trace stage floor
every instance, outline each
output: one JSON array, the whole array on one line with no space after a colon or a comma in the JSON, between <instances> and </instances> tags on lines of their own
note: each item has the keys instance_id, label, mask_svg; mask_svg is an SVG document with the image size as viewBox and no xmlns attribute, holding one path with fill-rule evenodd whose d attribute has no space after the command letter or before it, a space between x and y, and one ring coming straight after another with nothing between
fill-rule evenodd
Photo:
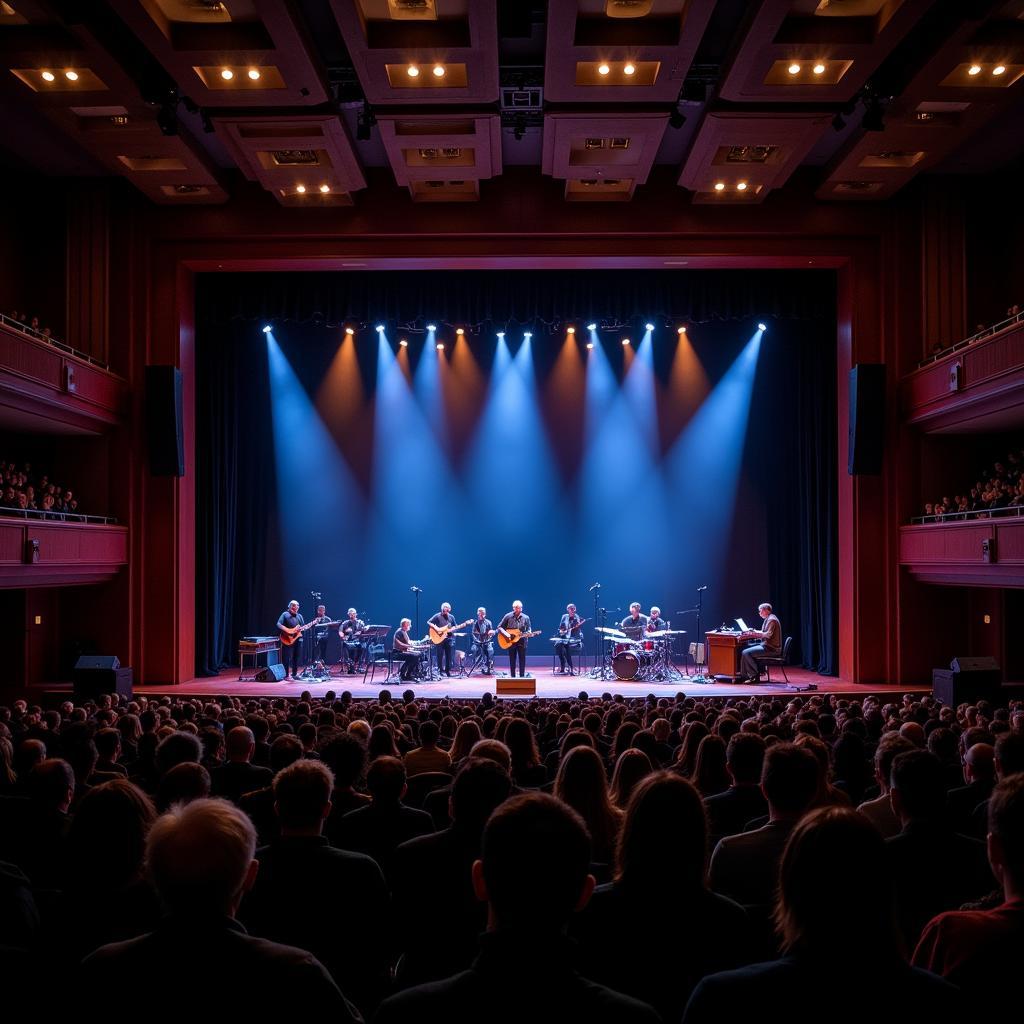
<instances>
[{"instance_id":1,"label":"stage floor","mask_svg":"<svg viewBox=\"0 0 1024 1024\"><path fill-rule=\"evenodd\" d=\"M797 668L787 668L788 686L779 673L772 672L772 682L755 686L722 682L700 683L692 681L640 682L562 675L552 672L549 660L544 666L528 665L536 681L537 696L545 698L575 697L583 690L593 697L608 692L628 697L643 697L651 693L657 696L674 697L680 690L690 696L788 695L814 688L819 692L858 695L873 693L908 693L908 687L889 685L862 686ZM134 688L137 694L213 696L222 694L236 696L281 696L296 697L307 690L314 696L320 697L330 690L340 693L347 690L356 698L374 697L385 687L396 696L409 687L420 697L434 699L445 697L478 698L485 692L495 692L496 680L506 675L459 677L406 684L395 678L386 683L379 674L372 682L360 674L335 676L320 681L303 679L272 682L240 681L236 669L222 672L219 676L195 679L177 686L136 684ZM927 692L927 688L916 688L913 692Z\"/></svg>"}]
</instances>

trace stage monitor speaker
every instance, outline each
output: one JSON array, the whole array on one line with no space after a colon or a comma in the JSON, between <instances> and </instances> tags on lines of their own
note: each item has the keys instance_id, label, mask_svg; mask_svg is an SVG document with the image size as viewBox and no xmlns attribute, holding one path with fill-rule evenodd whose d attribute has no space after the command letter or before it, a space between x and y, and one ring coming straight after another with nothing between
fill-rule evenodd
<instances>
[{"instance_id":1,"label":"stage monitor speaker","mask_svg":"<svg viewBox=\"0 0 1024 1024\"><path fill-rule=\"evenodd\" d=\"M77 661L73 671L73 692L76 700L93 699L99 696L116 694L129 699L133 696L133 670L129 667L121 667L117 656L82 656Z\"/></svg>"},{"instance_id":2,"label":"stage monitor speaker","mask_svg":"<svg viewBox=\"0 0 1024 1024\"><path fill-rule=\"evenodd\" d=\"M879 475L882 470L885 418L885 364L857 364L849 373L848 446L848 474L853 475Z\"/></svg>"},{"instance_id":3,"label":"stage monitor speaker","mask_svg":"<svg viewBox=\"0 0 1024 1024\"><path fill-rule=\"evenodd\" d=\"M147 438L150 472L156 476L184 476L182 373L173 365L148 365L145 369L145 393Z\"/></svg>"},{"instance_id":4,"label":"stage monitor speaker","mask_svg":"<svg viewBox=\"0 0 1024 1024\"><path fill-rule=\"evenodd\" d=\"M536 679L532 677L497 677L496 682L496 691L498 695L536 696Z\"/></svg>"},{"instance_id":5,"label":"stage monitor speaker","mask_svg":"<svg viewBox=\"0 0 1024 1024\"><path fill-rule=\"evenodd\" d=\"M998 661L993 656L979 656L975 657L961 656L953 659L950 665L951 670L959 673L992 672L998 673L1000 669Z\"/></svg>"},{"instance_id":6,"label":"stage monitor speaker","mask_svg":"<svg viewBox=\"0 0 1024 1024\"><path fill-rule=\"evenodd\" d=\"M275 664L269 664L258 671L254 677L255 681L264 682L280 682L284 680L286 676L286 670L283 664L277 663Z\"/></svg>"},{"instance_id":7,"label":"stage monitor speaker","mask_svg":"<svg viewBox=\"0 0 1024 1024\"><path fill-rule=\"evenodd\" d=\"M946 706L955 707L962 703L974 703L980 700L998 700L1000 696L1001 674L998 664L994 658L955 658L950 669L933 669L933 695ZM966 667L975 663L979 664L977 668Z\"/></svg>"}]
</instances>

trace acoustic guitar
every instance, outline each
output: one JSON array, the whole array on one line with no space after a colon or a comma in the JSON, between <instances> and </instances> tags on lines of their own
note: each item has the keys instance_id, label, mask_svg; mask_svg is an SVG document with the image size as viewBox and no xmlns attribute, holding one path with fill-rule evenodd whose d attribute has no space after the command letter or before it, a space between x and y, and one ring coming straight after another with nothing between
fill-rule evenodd
<instances>
[{"instance_id":1,"label":"acoustic guitar","mask_svg":"<svg viewBox=\"0 0 1024 1024\"><path fill-rule=\"evenodd\" d=\"M431 642L435 645L440 645L448 639L449 634L470 624L474 620L470 619L458 624L441 627L438 627L430 622L429 627L429 635Z\"/></svg>"},{"instance_id":2,"label":"acoustic guitar","mask_svg":"<svg viewBox=\"0 0 1024 1024\"><path fill-rule=\"evenodd\" d=\"M279 627L280 638L282 645L286 647L291 646L300 640L302 634L311 628L315 624L311 622L299 627Z\"/></svg>"},{"instance_id":3,"label":"acoustic guitar","mask_svg":"<svg viewBox=\"0 0 1024 1024\"><path fill-rule=\"evenodd\" d=\"M499 646L504 650L507 650L514 646L520 641L540 634L543 630L534 630L530 632L524 632L518 629L510 628L503 631L499 628L497 638Z\"/></svg>"}]
</instances>

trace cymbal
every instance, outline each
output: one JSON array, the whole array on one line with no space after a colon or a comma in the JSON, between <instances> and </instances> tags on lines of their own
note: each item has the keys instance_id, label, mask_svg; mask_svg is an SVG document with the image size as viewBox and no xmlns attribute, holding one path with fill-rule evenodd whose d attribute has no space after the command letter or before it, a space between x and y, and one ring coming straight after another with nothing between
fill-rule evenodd
<instances>
[{"instance_id":1,"label":"cymbal","mask_svg":"<svg viewBox=\"0 0 1024 1024\"><path fill-rule=\"evenodd\" d=\"M662 638L675 635L685 634L686 630L678 630L664 629L666 630L661 630L649 632L645 635L650 638Z\"/></svg>"},{"instance_id":2,"label":"cymbal","mask_svg":"<svg viewBox=\"0 0 1024 1024\"><path fill-rule=\"evenodd\" d=\"M624 637L627 635L617 628L609 627L594 627L594 630L611 636L620 637Z\"/></svg>"}]
</instances>

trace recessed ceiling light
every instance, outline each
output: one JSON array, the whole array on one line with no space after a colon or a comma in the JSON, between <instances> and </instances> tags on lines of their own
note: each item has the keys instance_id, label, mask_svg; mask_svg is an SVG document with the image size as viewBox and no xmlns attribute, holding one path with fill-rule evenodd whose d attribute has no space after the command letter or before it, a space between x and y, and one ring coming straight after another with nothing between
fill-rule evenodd
<instances>
[{"instance_id":1,"label":"recessed ceiling light","mask_svg":"<svg viewBox=\"0 0 1024 1024\"><path fill-rule=\"evenodd\" d=\"M256 68L250 68L247 73L249 79L255 81L260 79L261 75L260 71Z\"/></svg>"},{"instance_id":2,"label":"recessed ceiling light","mask_svg":"<svg viewBox=\"0 0 1024 1024\"><path fill-rule=\"evenodd\" d=\"M78 73L73 70L65 70L65 75L68 80L73 82L79 79Z\"/></svg>"},{"instance_id":3,"label":"recessed ceiling light","mask_svg":"<svg viewBox=\"0 0 1024 1024\"><path fill-rule=\"evenodd\" d=\"M439 78L445 76L445 69L442 65L438 64L433 67L432 71L434 76Z\"/></svg>"},{"instance_id":4,"label":"recessed ceiling light","mask_svg":"<svg viewBox=\"0 0 1024 1024\"><path fill-rule=\"evenodd\" d=\"M1006 72L1006 67L1002 64L995 66L992 70L992 75L997 76L1001 75Z\"/></svg>"},{"instance_id":5,"label":"recessed ceiling light","mask_svg":"<svg viewBox=\"0 0 1024 1024\"><path fill-rule=\"evenodd\" d=\"M223 80L230 80L234 78L234 73L232 69L228 68L222 68L220 74Z\"/></svg>"},{"instance_id":6,"label":"recessed ceiling light","mask_svg":"<svg viewBox=\"0 0 1024 1024\"><path fill-rule=\"evenodd\" d=\"M725 188L724 182L716 182L714 186L715 191L722 192Z\"/></svg>"},{"instance_id":7,"label":"recessed ceiling light","mask_svg":"<svg viewBox=\"0 0 1024 1024\"><path fill-rule=\"evenodd\" d=\"M605 76L609 74L610 70L610 66L606 64L602 64L598 66L598 71L600 75Z\"/></svg>"},{"instance_id":8,"label":"recessed ceiling light","mask_svg":"<svg viewBox=\"0 0 1024 1024\"><path fill-rule=\"evenodd\" d=\"M505 337L505 332L503 331L498 331L497 334L497 338L502 341Z\"/></svg>"},{"instance_id":9,"label":"recessed ceiling light","mask_svg":"<svg viewBox=\"0 0 1024 1024\"><path fill-rule=\"evenodd\" d=\"M800 64L794 63L788 66L788 70L789 74L794 75L798 74L801 69Z\"/></svg>"},{"instance_id":10,"label":"recessed ceiling light","mask_svg":"<svg viewBox=\"0 0 1024 1024\"><path fill-rule=\"evenodd\" d=\"M419 73L419 68L414 65L410 65L407 69L407 75L413 78L418 77Z\"/></svg>"},{"instance_id":11,"label":"recessed ceiling light","mask_svg":"<svg viewBox=\"0 0 1024 1024\"><path fill-rule=\"evenodd\" d=\"M625 75L629 76L634 74L636 69L634 64L630 63L626 63L623 68L623 71Z\"/></svg>"},{"instance_id":12,"label":"recessed ceiling light","mask_svg":"<svg viewBox=\"0 0 1024 1024\"><path fill-rule=\"evenodd\" d=\"M813 71L814 75L820 75L824 73L826 69L825 65L821 63L814 64Z\"/></svg>"},{"instance_id":13,"label":"recessed ceiling light","mask_svg":"<svg viewBox=\"0 0 1024 1024\"><path fill-rule=\"evenodd\" d=\"M982 68L978 64L974 64L969 67L968 72L969 75L974 76L980 74Z\"/></svg>"},{"instance_id":14,"label":"recessed ceiling light","mask_svg":"<svg viewBox=\"0 0 1024 1024\"><path fill-rule=\"evenodd\" d=\"M326 184L322 184L320 187L320 192L325 194L330 192L330 186Z\"/></svg>"},{"instance_id":15,"label":"recessed ceiling light","mask_svg":"<svg viewBox=\"0 0 1024 1024\"><path fill-rule=\"evenodd\" d=\"M533 337L531 332L524 332L524 340L529 340Z\"/></svg>"},{"instance_id":16,"label":"recessed ceiling light","mask_svg":"<svg viewBox=\"0 0 1024 1024\"><path fill-rule=\"evenodd\" d=\"M745 191L747 188L747 183L743 181L737 183L737 191Z\"/></svg>"},{"instance_id":17,"label":"recessed ceiling light","mask_svg":"<svg viewBox=\"0 0 1024 1024\"><path fill-rule=\"evenodd\" d=\"M306 192L306 188L303 184L296 185L296 192L300 194L304 194Z\"/></svg>"},{"instance_id":18,"label":"recessed ceiling light","mask_svg":"<svg viewBox=\"0 0 1024 1024\"><path fill-rule=\"evenodd\" d=\"M51 71L45 70L41 72L41 76L45 81L49 82L53 82L55 79L55 75Z\"/></svg>"}]
</instances>

